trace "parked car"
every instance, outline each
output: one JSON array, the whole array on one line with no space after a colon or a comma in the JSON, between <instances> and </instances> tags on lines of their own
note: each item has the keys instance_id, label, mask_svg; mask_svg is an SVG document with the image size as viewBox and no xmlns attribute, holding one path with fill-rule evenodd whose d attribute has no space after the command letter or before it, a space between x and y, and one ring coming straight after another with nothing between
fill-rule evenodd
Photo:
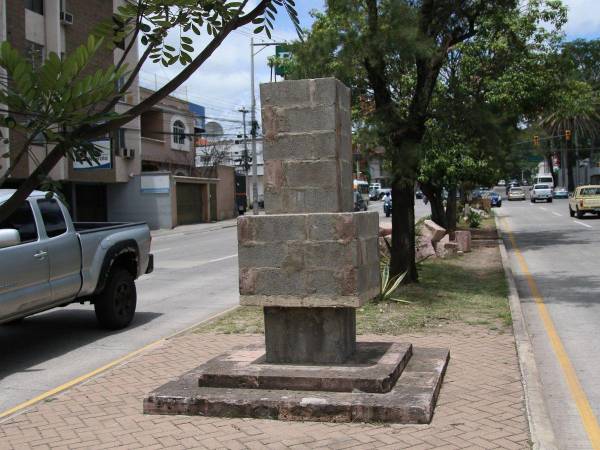
<instances>
[{"instance_id":1,"label":"parked car","mask_svg":"<svg viewBox=\"0 0 600 450\"><path fill-rule=\"evenodd\" d=\"M568 190L564 187L557 187L553 192L553 198L559 199L565 199L569 197L569 195Z\"/></svg>"},{"instance_id":2,"label":"parked car","mask_svg":"<svg viewBox=\"0 0 600 450\"><path fill-rule=\"evenodd\" d=\"M511 188L508 192L508 199L509 201L516 200L525 200L526 198L525 190L521 187L516 186Z\"/></svg>"},{"instance_id":3,"label":"parked car","mask_svg":"<svg viewBox=\"0 0 600 450\"><path fill-rule=\"evenodd\" d=\"M73 222L65 205L58 199L45 192L34 191L19 208L0 224L0 319L0 323L13 322L42 311L72 303L88 301L94 305L96 316L101 326L110 329L120 329L126 327L133 319L136 307L136 293L135 278L153 271L153 257L150 253L151 237L149 227L144 223L111 223ZM0 205L8 200L15 191L0 189Z\"/></svg>"},{"instance_id":4,"label":"parked car","mask_svg":"<svg viewBox=\"0 0 600 450\"><path fill-rule=\"evenodd\" d=\"M486 191L483 196L485 198L489 198L491 203L492 208L493 207L501 207L502 203L502 199L501 195L494 191Z\"/></svg>"},{"instance_id":5,"label":"parked car","mask_svg":"<svg viewBox=\"0 0 600 450\"><path fill-rule=\"evenodd\" d=\"M552 202L553 198L553 190L551 186L547 184L534 184L532 191L531 189L530 200L532 204L538 201Z\"/></svg>"},{"instance_id":6,"label":"parked car","mask_svg":"<svg viewBox=\"0 0 600 450\"><path fill-rule=\"evenodd\" d=\"M588 185L584 186L576 187L574 194L569 199L569 212L571 217L577 216L579 219L583 218L586 213L592 213L600 215L600 185Z\"/></svg>"}]
</instances>

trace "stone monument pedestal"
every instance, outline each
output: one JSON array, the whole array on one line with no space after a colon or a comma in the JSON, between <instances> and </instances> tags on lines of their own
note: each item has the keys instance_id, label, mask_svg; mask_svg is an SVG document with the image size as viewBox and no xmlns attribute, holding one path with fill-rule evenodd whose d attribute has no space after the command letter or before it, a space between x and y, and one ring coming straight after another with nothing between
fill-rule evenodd
<instances>
[{"instance_id":1,"label":"stone monument pedestal","mask_svg":"<svg viewBox=\"0 0 600 450\"><path fill-rule=\"evenodd\" d=\"M265 345L239 348L215 358L147 396L144 401L144 412L150 414L172 414L328 421L368 421L414 423L429 423L449 357L448 349L415 349L409 344L356 342L356 309L378 296L380 291L379 222L377 212L353 212L352 153L349 90L334 78L283 82L261 85L265 172L265 214L238 218L238 250L240 305L263 307L265 322Z\"/></svg>"},{"instance_id":2,"label":"stone monument pedestal","mask_svg":"<svg viewBox=\"0 0 600 450\"><path fill-rule=\"evenodd\" d=\"M343 364L356 352L356 312L354 308L301 308L264 307L266 360L270 363L309 364Z\"/></svg>"}]
</instances>

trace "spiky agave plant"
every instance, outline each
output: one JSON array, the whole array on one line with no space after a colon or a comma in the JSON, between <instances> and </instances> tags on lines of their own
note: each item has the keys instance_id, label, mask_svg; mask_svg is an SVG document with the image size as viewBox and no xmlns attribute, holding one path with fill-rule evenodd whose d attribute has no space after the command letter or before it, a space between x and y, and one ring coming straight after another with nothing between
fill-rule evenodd
<instances>
[{"instance_id":1,"label":"spiky agave plant","mask_svg":"<svg viewBox=\"0 0 600 450\"><path fill-rule=\"evenodd\" d=\"M403 300L393 296L394 292L398 289L407 273L407 272L390 277L389 262L383 262L381 266L381 282L380 293L378 299L380 301L394 301L399 303L403 303L410 304L410 302L406 300Z\"/></svg>"}]
</instances>

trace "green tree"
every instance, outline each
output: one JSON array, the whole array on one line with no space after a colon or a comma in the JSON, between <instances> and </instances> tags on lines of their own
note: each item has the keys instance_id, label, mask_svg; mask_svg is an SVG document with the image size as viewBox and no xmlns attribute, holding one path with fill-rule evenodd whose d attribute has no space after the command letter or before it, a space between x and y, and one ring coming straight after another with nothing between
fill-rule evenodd
<instances>
[{"instance_id":1,"label":"green tree","mask_svg":"<svg viewBox=\"0 0 600 450\"><path fill-rule=\"evenodd\" d=\"M393 275L407 271L406 281L416 281L414 210L414 186L419 173L421 158L421 146L432 111L431 106L440 73L452 52L463 43L472 41L487 23L501 23L507 15L520 16L532 14L537 19L531 22L536 28L562 10L561 2L536 0L523 7L515 0L486 1L482 0L411 1L407 0L329 0L325 13L315 15L316 20L305 42L296 44L293 52L296 63L295 77L336 75L352 88L355 105L355 125L368 130L364 133L385 148L393 177L392 190L394 199L391 270ZM481 49L492 53L494 48Z\"/></svg>"},{"instance_id":2,"label":"green tree","mask_svg":"<svg viewBox=\"0 0 600 450\"><path fill-rule=\"evenodd\" d=\"M441 72L431 106L432 119L427 123L427 132L422 146L421 187L431 200L432 218L439 224L453 230L456 223L456 189L459 184L468 189L474 185L490 185L498 180L507 167L513 141L517 136L517 126L534 118L549 105L554 93L560 84L562 68L560 53L561 36L557 30L565 22L564 9L513 10L482 23L476 36L457 46L450 54ZM441 194L444 187L449 190L446 212L443 207ZM536 27L542 18L554 24L554 28Z\"/></svg>"},{"instance_id":3,"label":"green tree","mask_svg":"<svg viewBox=\"0 0 600 450\"><path fill-rule=\"evenodd\" d=\"M51 52L41 67L35 68L6 41L0 47L0 64L7 72L8 82L0 84L0 103L7 106L3 120L5 126L24 137L24 144L12 155L17 161L27 156L32 140L41 133L53 147L32 173L0 208L0 221L8 217L46 177L49 172L65 155L75 160L95 161L99 152L90 142L95 138L111 133L152 107L184 83L214 52L232 31L248 24L255 24L255 33L265 32L269 37L277 9L285 9L299 32L299 23L293 0L262 0L253 8L249 8L249 1L181 0L133 0L124 3L113 17L99 24L86 43L63 59ZM179 62L183 67L168 83L144 100L121 113L115 112L115 106L127 93L144 63L148 60L167 67ZM110 64L90 74L89 63L104 43L110 50L121 45L125 50L117 64ZM142 47L141 56L134 67L127 67L124 61L139 41ZM208 43L201 49L194 47L194 37L204 34L210 37ZM167 36L178 35L177 45L168 44Z\"/></svg>"}]
</instances>

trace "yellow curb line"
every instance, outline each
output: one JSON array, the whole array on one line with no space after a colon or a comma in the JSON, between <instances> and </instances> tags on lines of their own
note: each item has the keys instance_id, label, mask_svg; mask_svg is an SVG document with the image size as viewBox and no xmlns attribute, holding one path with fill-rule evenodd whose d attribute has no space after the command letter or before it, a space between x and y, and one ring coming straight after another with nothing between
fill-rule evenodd
<instances>
[{"instance_id":1,"label":"yellow curb line","mask_svg":"<svg viewBox=\"0 0 600 450\"><path fill-rule=\"evenodd\" d=\"M43 393L35 397L0 413L0 424L2 420L14 414L46 399L54 395L58 394L95 376L114 367L127 360L166 341L179 336L188 332L194 328L206 322L213 320L234 310L240 306L237 305L215 314L195 324L177 332L167 337L159 339L136 350L114 360L90 372L69 381L57 387Z\"/></svg>"},{"instance_id":2,"label":"yellow curb line","mask_svg":"<svg viewBox=\"0 0 600 450\"><path fill-rule=\"evenodd\" d=\"M574 368L557 332L552 319L537 285L517 244L515 238L507 221L503 218L504 228L512 246L515 255L519 263L537 307L552 347L561 367L572 397L574 400L591 444L594 449L600 450L600 426L592 409L589 401L580 383Z\"/></svg>"},{"instance_id":3,"label":"yellow curb line","mask_svg":"<svg viewBox=\"0 0 600 450\"><path fill-rule=\"evenodd\" d=\"M45 392L40 395L0 413L0 419L2 419L48 398L85 381L90 378L115 366L136 355L157 345L166 339L162 338L115 360L88 373L67 382L57 387Z\"/></svg>"}]
</instances>

